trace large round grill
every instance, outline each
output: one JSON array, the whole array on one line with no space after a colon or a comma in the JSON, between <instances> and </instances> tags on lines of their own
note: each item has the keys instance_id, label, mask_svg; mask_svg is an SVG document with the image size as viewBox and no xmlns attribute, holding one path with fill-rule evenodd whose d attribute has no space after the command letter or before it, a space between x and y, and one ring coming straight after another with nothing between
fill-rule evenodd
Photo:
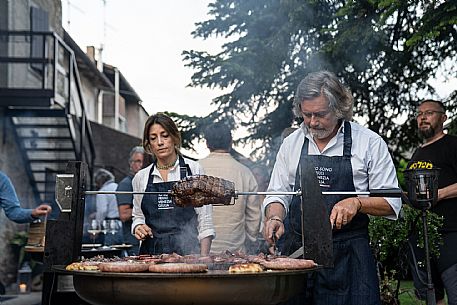
<instances>
[{"instance_id":1,"label":"large round grill","mask_svg":"<svg viewBox=\"0 0 457 305\"><path fill-rule=\"evenodd\" d=\"M66 271L64 267L55 266L54 270L63 273L73 275L73 281L76 292L84 300L91 304L97 305L120 304L142 305L159 304L174 304L179 305L192 304L207 305L276 304L282 302L299 293L304 288L305 274L316 270L316 268L303 270L285 271L268 271L257 273L249 273L235 274L220 270L210 270L205 273L183 274L129 273L113 273L86 271Z\"/></svg>"}]
</instances>

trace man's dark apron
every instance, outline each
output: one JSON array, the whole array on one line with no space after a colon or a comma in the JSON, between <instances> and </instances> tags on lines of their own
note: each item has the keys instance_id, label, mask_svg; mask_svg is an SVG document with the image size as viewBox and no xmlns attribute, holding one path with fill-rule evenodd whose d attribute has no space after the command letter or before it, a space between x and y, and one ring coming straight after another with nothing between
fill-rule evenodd
<instances>
[{"instance_id":1,"label":"man's dark apron","mask_svg":"<svg viewBox=\"0 0 457 305\"><path fill-rule=\"evenodd\" d=\"M379 286L377 277L375 261L369 246L368 231L368 224L369 220L366 214L359 213L346 225L339 230L335 229L333 235L334 268L320 270L308 278L305 296L300 297L286 304L302 304L357 305L380 304ZM313 162L322 191L355 191L351 162L351 150L352 142L350 122L344 122L344 139L343 156L308 155L308 140L306 136L301 151L300 162ZM301 201L300 196L294 196L290 206L288 218L290 228L285 234L283 254L289 255L301 246ZM340 195L325 195L324 199L328 210L328 216L336 203L350 196ZM300 175L297 167L294 189L299 189Z\"/></svg>"},{"instance_id":2,"label":"man's dark apron","mask_svg":"<svg viewBox=\"0 0 457 305\"><path fill-rule=\"evenodd\" d=\"M150 171L147 186L145 192L164 192L164 194L144 194L141 204L141 208L145 217L145 222L152 230L153 234L153 238L146 238L142 243L140 249L140 254L148 254L177 253L181 255L199 253L199 248L198 233L197 229L198 221L196 213L193 207L177 207L170 196L166 192L170 191L175 181L158 183L153 183L154 178L153 173L155 165L153 165ZM181 180L187 175L192 175L190 168L185 164L184 160L180 155L179 159L180 173Z\"/></svg>"}]
</instances>

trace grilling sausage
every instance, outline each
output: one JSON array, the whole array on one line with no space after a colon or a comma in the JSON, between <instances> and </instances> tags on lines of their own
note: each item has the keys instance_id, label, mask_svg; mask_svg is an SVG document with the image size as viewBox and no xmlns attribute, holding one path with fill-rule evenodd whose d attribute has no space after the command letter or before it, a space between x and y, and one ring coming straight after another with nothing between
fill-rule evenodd
<instances>
[{"instance_id":1,"label":"grilling sausage","mask_svg":"<svg viewBox=\"0 0 457 305\"><path fill-rule=\"evenodd\" d=\"M144 263L140 263L129 261L121 261L119 262L108 262L100 263L98 267L100 271L105 272L117 272L126 273L143 272L148 271L149 265L150 264Z\"/></svg>"},{"instance_id":2,"label":"grilling sausage","mask_svg":"<svg viewBox=\"0 0 457 305\"><path fill-rule=\"evenodd\" d=\"M165 263L161 264L157 264L149 265L149 272L164 273L192 273L205 272L209 269L208 268L206 264L197 264L177 263Z\"/></svg>"},{"instance_id":3,"label":"grilling sausage","mask_svg":"<svg viewBox=\"0 0 457 305\"><path fill-rule=\"evenodd\" d=\"M178 181L173 185L171 193L175 200L176 205L182 207L190 206L195 207L200 207L209 204L222 204L227 205L231 203L231 198L235 196L235 186L233 182L218 177L203 175L196 175L194 176L190 176Z\"/></svg>"}]
</instances>

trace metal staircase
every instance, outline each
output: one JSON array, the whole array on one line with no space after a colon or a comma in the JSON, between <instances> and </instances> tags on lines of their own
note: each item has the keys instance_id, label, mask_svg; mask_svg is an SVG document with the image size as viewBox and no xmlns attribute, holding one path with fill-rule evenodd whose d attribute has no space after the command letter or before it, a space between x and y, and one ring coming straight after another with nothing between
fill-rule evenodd
<instances>
[{"instance_id":1,"label":"metal staircase","mask_svg":"<svg viewBox=\"0 0 457 305\"><path fill-rule=\"evenodd\" d=\"M5 63L9 80L6 87L2 87L0 82L0 106L6 106L5 115L8 117L30 181L38 202L54 202L55 174L64 172L68 161L85 161L89 166L89 171L92 175L95 156L95 150L90 127L86 114L77 64L73 50L67 46L61 38L52 32L36 32L8 31L0 33L0 55L2 50L9 50L8 54L0 57L0 64ZM20 55L26 50L30 50L32 42L37 40L41 42L40 46L43 51L40 57L32 56L32 50L29 56ZM8 43L7 48L2 48L1 43ZM38 88L32 86L39 83Z\"/></svg>"}]
</instances>

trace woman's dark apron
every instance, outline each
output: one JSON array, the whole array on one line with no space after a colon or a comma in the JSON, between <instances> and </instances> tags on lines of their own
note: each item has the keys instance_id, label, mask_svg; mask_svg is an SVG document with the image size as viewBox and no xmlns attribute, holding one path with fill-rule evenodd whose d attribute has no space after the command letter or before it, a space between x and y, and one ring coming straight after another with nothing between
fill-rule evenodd
<instances>
[{"instance_id":1,"label":"woman's dark apron","mask_svg":"<svg viewBox=\"0 0 457 305\"><path fill-rule=\"evenodd\" d=\"M369 218L366 214L358 213L349 224L343 226L340 230L334 229L333 234L333 242L334 268L323 269L316 272L308 278L305 294L291 300L288 304L300 304L357 305L380 304L379 287L374 257L369 246L368 227ZM308 155L308 140L306 136L301 151L300 162L310 162L314 164L319 183L322 191L355 191L351 161L351 150L352 142L350 122L344 122L344 144L342 156ZM300 196L294 196L290 206L290 210L288 215L289 229L285 234L283 253L289 255L301 246L301 201ZM334 205L343 199L352 196L338 195L326 195L324 198L329 215ZM300 174L297 167L294 190L298 190L300 183Z\"/></svg>"},{"instance_id":2,"label":"woman's dark apron","mask_svg":"<svg viewBox=\"0 0 457 305\"><path fill-rule=\"evenodd\" d=\"M177 207L171 197L166 193L170 191L175 181L156 183L153 182L154 178L153 174L155 163L151 168L145 192L164 192L164 194L145 194L142 199L141 206L145 219L145 223L152 229L153 237L147 238L141 243L140 254L149 254L176 253L182 255L200 253L199 249L198 232L197 228L198 222L197 216L193 207ZM190 169L183 159L180 155L179 159L180 173L180 179L192 174Z\"/></svg>"}]
</instances>

